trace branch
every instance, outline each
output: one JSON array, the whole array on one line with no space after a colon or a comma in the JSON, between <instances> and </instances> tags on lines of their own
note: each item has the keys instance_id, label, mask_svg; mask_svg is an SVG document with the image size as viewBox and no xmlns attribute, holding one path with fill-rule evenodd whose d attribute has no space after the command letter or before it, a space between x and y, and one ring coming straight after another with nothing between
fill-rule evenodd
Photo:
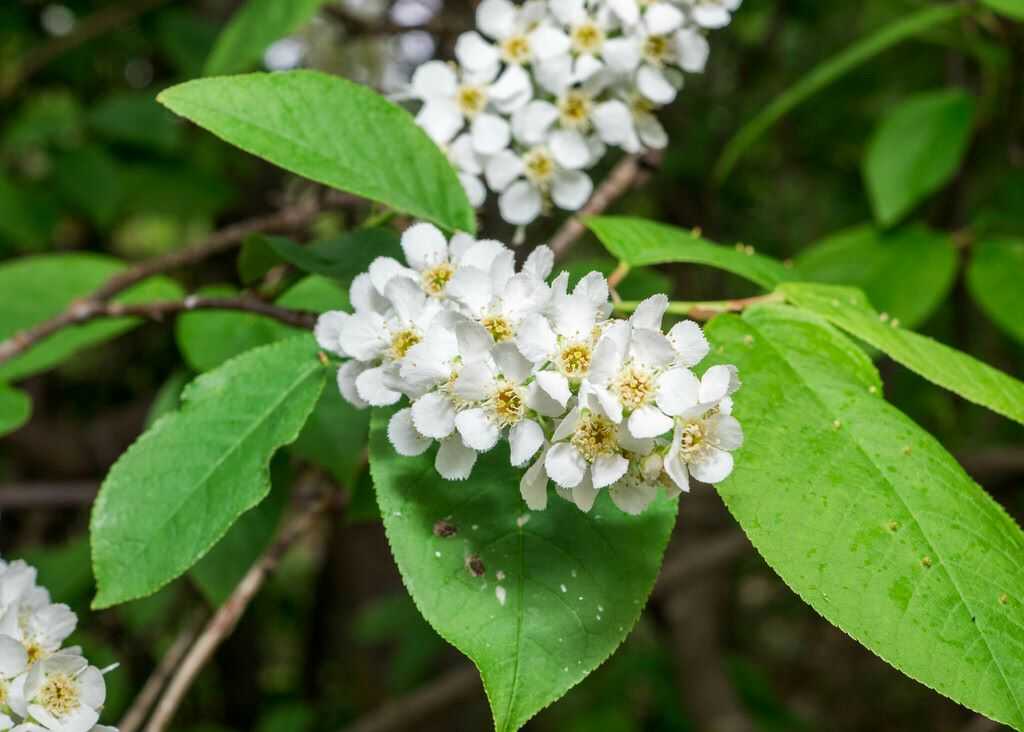
<instances>
[{"instance_id":1,"label":"branch","mask_svg":"<svg viewBox=\"0 0 1024 732\"><path fill-rule=\"evenodd\" d=\"M73 508L90 505L100 487L95 481L70 481L65 483L17 483L0 486L0 509Z\"/></svg>"},{"instance_id":2,"label":"branch","mask_svg":"<svg viewBox=\"0 0 1024 732\"><path fill-rule=\"evenodd\" d=\"M624 158L615 166L584 207L574 216L567 220L551 239L549 245L557 258L563 256L568 250L583 234L586 230L583 220L590 216L600 215L629 190L645 183L653 170L660 166L661 154L655 150L643 156L634 155Z\"/></svg>"},{"instance_id":3,"label":"branch","mask_svg":"<svg viewBox=\"0 0 1024 732\"><path fill-rule=\"evenodd\" d=\"M199 244L141 263L114 276L89 296L71 303L65 311L48 320L15 334L0 344L0 364L18 356L51 335L67 327L100 317L114 317L104 310L107 302L115 295L152 276L200 261L238 246L249 236L256 233L294 229L310 221L321 209L315 201L306 200L268 216L258 217L227 227L215 233ZM269 312L259 314L277 317ZM304 320L300 327L307 327ZM132 314L124 311L121 315Z\"/></svg>"},{"instance_id":4,"label":"branch","mask_svg":"<svg viewBox=\"0 0 1024 732\"><path fill-rule=\"evenodd\" d=\"M167 728L194 681L220 645L234 630L248 606L290 547L312 527L321 514L337 502L338 494L325 493L316 498L291 521L275 542L250 569L226 602L220 607L204 628L170 680L144 732L162 732Z\"/></svg>"},{"instance_id":5,"label":"branch","mask_svg":"<svg viewBox=\"0 0 1024 732\"><path fill-rule=\"evenodd\" d=\"M741 312L752 306L768 303L784 301L784 296L778 293L771 293L748 298L717 301L683 302L678 301L670 303L666 313L674 315L688 317L694 320L707 321L720 314L732 312ZM630 313L636 310L640 303L635 301L622 301L614 304L615 312Z\"/></svg>"},{"instance_id":6,"label":"branch","mask_svg":"<svg viewBox=\"0 0 1024 732\"><path fill-rule=\"evenodd\" d=\"M176 638L172 645L164 655L156 669L152 673L130 708L119 723L119 732L136 732L143 724L147 715L173 672L180 664L186 653L193 644L202 627L203 612L198 611Z\"/></svg>"},{"instance_id":7,"label":"branch","mask_svg":"<svg viewBox=\"0 0 1024 732\"><path fill-rule=\"evenodd\" d=\"M32 50L21 64L15 67L12 76L0 91L0 99L6 99L22 84L60 56L106 33L130 22L139 16L168 2L170 0L140 0L130 5L114 3L86 18L73 33L53 40Z\"/></svg>"},{"instance_id":8,"label":"branch","mask_svg":"<svg viewBox=\"0 0 1024 732\"><path fill-rule=\"evenodd\" d=\"M398 732L412 728L419 722L480 690L479 674L472 666L464 665L447 673L439 679L406 696L385 703L382 707L343 729L342 732ZM699 552L689 552L665 563L653 593L655 597L669 594L676 587L703 573L711 571L740 557L749 550L750 544L743 533L732 532L709 541L702 545Z\"/></svg>"}]
</instances>

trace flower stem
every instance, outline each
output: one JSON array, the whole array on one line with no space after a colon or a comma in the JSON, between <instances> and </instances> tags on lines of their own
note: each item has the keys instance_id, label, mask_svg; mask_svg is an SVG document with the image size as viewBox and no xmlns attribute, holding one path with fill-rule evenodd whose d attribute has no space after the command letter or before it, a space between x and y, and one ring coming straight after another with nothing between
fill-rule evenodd
<instances>
[{"instance_id":1,"label":"flower stem","mask_svg":"<svg viewBox=\"0 0 1024 732\"><path fill-rule=\"evenodd\" d=\"M667 310L668 314L687 317L696 320L706 321L722 313L741 312L754 305L784 301L784 296L780 293L772 293L749 298L715 301L675 301L670 303ZM622 313L631 313L636 310L640 303L636 301L622 301L614 304L614 311Z\"/></svg>"}]
</instances>

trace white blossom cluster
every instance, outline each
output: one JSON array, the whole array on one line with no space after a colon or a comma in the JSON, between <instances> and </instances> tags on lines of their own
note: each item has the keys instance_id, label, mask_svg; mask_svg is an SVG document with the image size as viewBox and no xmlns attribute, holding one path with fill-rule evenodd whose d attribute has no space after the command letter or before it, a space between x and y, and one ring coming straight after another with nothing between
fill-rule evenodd
<instances>
[{"instance_id":1,"label":"white blossom cluster","mask_svg":"<svg viewBox=\"0 0 1024 732\"><path fill-rule=\"evenodd\" d=\"M114 667L101 670L89 664L79 647L61 647L77 625L77 617L66 605L53 603L48 591L36 584L37 571L20 559L9 563L0 558L0 731L27 732L116 732L115 728L97 724L106 696L104 675Z\"/></svg>"},{"instance_id":2,"label":"white blossom cluster","mask_svg":"<svg viewBox=\"0 0 1024 732\"><path fill-rule=\"evenodd\" d=\"M421 65L413 75L409 96L422 103L416 121L447 153L474 207L484 204L488 189L498 195L501 217L513 225L527 225L554 206L571 212L580 209L590 196L594 185L586 171L602 159L609 147L633 153L666 147L669 138L654 113L675 99L687 73L703 72L710 52L706 31L727 26L742 0L528 0L520 5L507 0L483 0L476 10L477 29L460 35L455 48L456 64L435 60Z\"/></svg>"},{"instance_id":3,"label":"white blossom cluster","mask_svg":"<svg viewBox=\"0 0 1024 732\"><path fill-rule=\"evenodd\" d=\"M449 242L434 225L419 223L406 230L401 241L406 263L380 256L352 282L350 297L354 312L331 311L321 316L315 330L320 347L344 359L337 376L342 395L356 407L395 405L405 397L412 403L392 416L387 435L400 455L417 456L439 441L434 467L447 480L468 479L478 456L507 438L513 466L527 468L520 485L523 498L534 511L546 508L550 479L559 495L589 512L600 490L607 487L618 508L633 514L643 512L663 485L670 493L689 490L689 477L712 484L725 479L733 469L732 451L742 446L743 432L732 414L732 395L740 386L735 366L713 365L699 377L692 370L710 351L701 328L691 320L677 323L665 334L661 325L669 300L660 294L643 301L628 320L612 319L608 282L596 271L586 276L570 291L565 271L548 283L555 257L546 245L536 248L517 272L514 252L500 242L456 234Z\"/></svg>"}]
</instances>

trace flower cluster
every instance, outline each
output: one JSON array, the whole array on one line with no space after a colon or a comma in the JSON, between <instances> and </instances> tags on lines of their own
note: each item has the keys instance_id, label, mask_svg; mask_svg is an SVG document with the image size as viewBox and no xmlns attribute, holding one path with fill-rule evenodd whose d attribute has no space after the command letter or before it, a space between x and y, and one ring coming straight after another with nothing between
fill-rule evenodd
<instances>
[{"instance_id":1,"label":"flower cluster","mask_svg":"<svg viewBox=\"0 0 1024 732\"><path fill-rule=\"evenodd\" d=\"M507 0L482 0L476 11L477 29L460 35L455 50L457 65L435 60L421 65L413 75L409 96L422 103L416 120L448 154L474 206L482 205L489 189L499 195L500 214L509 224L527 225L553 206L570 211L579 210L590 196L594 185L587 173L612 146L633 153L665 147L669 138L654 113L675 99L687 73L703 72L709 53L706 30L725 27L742 0L528 0L520 5Z\"/></svg>"},{"instance_id":2,"label":"flower cluster","mask_svg":"<svg viewBox=\"0 0 1024 732\"><path fill-rule=\"evenodd\" d=\"M713 484L725 479L734 467L731 452L741 446L744 435L732 412L731 396L740 386L735 366L713 365L699 378L692 370L710 351L700 326L691 321L678 322L666 334L661 327L669 299L660 294L643 301L628 320L613 319L607 280L594 271L571 288L565 271L549 282L554 258L548 246L536 247L517 272L514 252L500 242L456 234L449 242L434 225L419 223L404 232L401 243L407 263L380 256L352 282L350 298L355 312L328 311L316 323L319 346L344 359L337 377L342 396L357 407L395 405L405 396L412 404L393 414L387 433L398 454L415 457L439 441L434 467L446 480L468 479L478 456L507 439L513 466L527 467L520 488L529 508L542 511L547 505L549 479L560 495L588 512L602 488L608 488L615 503L627 513L641 513L656 496L659 485L676 492L688 490L690 477Z\"/></svg>"},{"instance_id":3,"label":"flower cluster","mask_svg":"<svg viewBox=\"0 0 1024 732\"><path fill-rule=\"evenodd\" d=\"M116 732L115 728L97 725L106 694L104 675L114 667L101 670L89 664L78 647L62 648L63 643L76 627L77 617L66 605L52 603L48 591L36 584L36 570L21 560L6 562L0 558L0 731L31 732Z\"/></svg>"}]
</instances>

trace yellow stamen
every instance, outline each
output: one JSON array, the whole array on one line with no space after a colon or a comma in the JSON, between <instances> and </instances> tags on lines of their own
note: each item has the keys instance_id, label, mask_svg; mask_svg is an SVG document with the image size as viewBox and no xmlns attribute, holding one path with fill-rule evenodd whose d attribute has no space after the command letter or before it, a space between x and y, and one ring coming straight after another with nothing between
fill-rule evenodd
<instances>
[{"instance_id":1,"label":"yellow stamen","mask_svg":"<svg viewBox=\"0 0 1024 732\"><path fill-rule=\"evenodd\" d=\"M638 409L651 401L655 394L655 382L653 376L647 371L634 365L626 368L619 374L613 386L623 406L632 410Z\"/></svg>"},{"instance_id":2,"label":"yellow stamen","mask_svg":"<svg viewBox=\"0 0 1024 732\"><path fill-rule=\"evenodd\" d=\"M487 95L485 90L480 86L469 84L463 84L456 90L456 104L464 116L471 118L483 111L487 103Z\"/></svg>"},{"instance_id":3,"label":"yellow stamen","mask_svg":"<svg viewBox=\"0 0 1024 732\"><path fill-rule=\"evenodd\" d=\"M507 63L518 64L523 64L529 61L531 52L529 40L525 35L514 35L505 39L501 44L501 53L502 57Z\"/></svg>"},{"instance_id":4,"label":"yellow stamen","mask_svg":"<svg viewBox=\"0 0 1024 732\"><path fill-rule=\"evenodd\" d=\"M399 360L404 357L410 349L421 341L421 337L415 330L409 329L396 332L392 337L390 349L390 355L395 360Z\"/></svg>"},{"instance_id":5,"label":"yellow stamen","mask_svg":"<svg viewBox=\"0 0 1024 732\"><path fill-rule=\"evenodd\" d=\"M584 343L573 343L563 348L558 357L558 364L563 374L570 378L582 378L588 373L592 354L590 346Z\"/></svg>"},{"instance_id":6,"label":"yellow stamen","mask_svg":"<svg viewBox=\"0 0 1024 732\"><path fill-rule=\"evenodd\" d=\"M581 24L572 29L571 38L573 50L578 53L595 54L600 51L605 39L605 34L603 30L593 22L588 21Z\"/></svg>"},{"instance_id":7,"label":"yellow stamen","mask_svg":"<svg viewBox=\"0 0 1024 732\"><path fill-rule=\"evenodd\" d=\"M525 175L530 181L539 186L545 186L555 173L555 163L549 152L544 148L538 147L531 150L524 158L525 171Z\"/></svg>"},{"instance_id":8,"label":"yellow stamen","mask_svg":"<svg viewBox=\"0 0 1024 732\"><path fill-rule=\"evenodd\" d=\"M442 294L446 286L453 276L455 271L453 266L448 263L444 263L423 271L421 277L423 289L429 294L433 296L438 296Z\"/></svg>"},{"instance_id":9,"label":"yellow stamen","mask_svg":"<svg viewBox=\"0 0 1024 732\"><path fill-rule=\"evenodd\" d=\"M58 718L64 717L77 709L80 705L78 686L71 677L63 673L49 676L39 692L37 697L39 704L51 714Z\"/></svg>"},{"instance_id":10,"label":"yellow stamen","mask_svg":"<svg viewBox=\"0 0 1024 732\"><path fill-rule=\"evenodd\" d=\"M521 390L515 385L509 382L500 382L490 398L488 403L494 414L498 423L503 427L514 425L521 420L525 412L525 404Z\"/></svg>"},{"instance_id":11,"label":"yellow stamen","mask_svg":"<svg viewBox=\"0 0 1024 732\"><path fill-rule=\"evenodd\" d=\"M576 447L586 460L591 463L597 458L603 455L613 454L617 451L616 426L607 418L591 413L582 416L571 439L571 444Z\"/></svg>"},{"instance_id":12,"label":"yellow stamen","mask_svg":"<svg viewBox=\"0 0 1024 732\"><path fill-rule=\"evenodd\" d=\"M589 96L579 91L571 91L562 98L559 103L560 120L563 126L570 128L584 128L588 126L592 109L592 102Z\"/></svg>"},{"instance_id":13,"label":"yellow stamen","mask_svg":"<svg viewBox=\"0 0 1024 732\"><path fill-rule=\"evenodd\" d=\"M488 316L482 319L481 323L493 337L494 341L498 343L509 340L513 337L514 333L512 325L503 317L498 314L493 316Z\"/></svg>"}]
</instances>

